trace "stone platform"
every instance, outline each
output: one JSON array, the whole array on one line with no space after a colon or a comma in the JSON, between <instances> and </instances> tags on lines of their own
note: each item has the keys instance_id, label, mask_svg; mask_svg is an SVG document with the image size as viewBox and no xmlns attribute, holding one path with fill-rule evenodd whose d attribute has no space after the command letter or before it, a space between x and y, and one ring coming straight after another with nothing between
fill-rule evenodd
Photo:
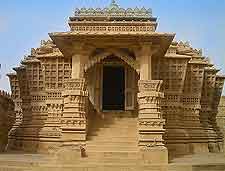
<instances>
[{"instance_id":1,"label":"stone platform","mask_svg":"<svg viewBox=\"0 0 225 171\"><path fill-rule=\"evenodd\" d=\"M58 161L56 156L45 155L35 154L0 154L0 171L61 171L75 171L73 170L80 171L225 171L225 154L217 153L219 154L208 154L190 155L179 158L173 160L167 165L156 165L149 163L143 163L129 162L129 158L127 161L123 161L119 162L119 157L117 161L110 161L110 156L105 157L105 160L101 162L96 160L91 162L88 158L83 158L76 160L78 161L64 163L63 161Z\"/></svg>"}]
</instances>

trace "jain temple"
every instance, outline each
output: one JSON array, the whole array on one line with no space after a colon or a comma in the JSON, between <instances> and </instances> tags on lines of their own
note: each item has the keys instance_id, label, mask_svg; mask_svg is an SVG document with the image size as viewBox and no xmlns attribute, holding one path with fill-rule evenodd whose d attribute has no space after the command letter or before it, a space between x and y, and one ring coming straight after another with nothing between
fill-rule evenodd
<instances>
[{"instance_id":1,"label":"jain temple","mask_svg":"<svg viewBox=\"0 0 225 171\"><path fill-rule=\"evenodd\" d=\"M39 163L43 162L45 167L37 163L37 171L47 169L71 171L70 167L78 171L152 171L165 171L169 169L168 165L169 161L180 156L202 154L209 155L222 153L224 148L223 134L217 124L216 119L225 77L218 74L219 70L212 64L208 58L203 56L202 50L193 48L188 42L174 41L175 34L157 32L157 18L152 15L151 9L139 8L129 9L123 9L113 0L109 6L103 9L83 8L75 10L74 15L69 18L70 31L49 33L49 40L41 41L40 47L31 49L31 53L23 59L19 65L13 68L14 72L8 74L12 92L11 96L1 91L0 148L6 154L15 152L27 154L29 160L35 158L34 153L40 157ZM47 155L52 157L42 158L38 155ZM0 156L0 164L2 159L5 156ZM54 163L47 167L48 163Z\"/></svg>"}]
</instances>

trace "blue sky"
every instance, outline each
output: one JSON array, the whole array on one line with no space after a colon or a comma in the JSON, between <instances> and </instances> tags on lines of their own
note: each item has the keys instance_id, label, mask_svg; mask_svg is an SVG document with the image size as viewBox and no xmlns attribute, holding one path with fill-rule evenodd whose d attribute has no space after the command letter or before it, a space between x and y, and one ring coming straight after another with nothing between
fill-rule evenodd
<instances>
[{"instance_id":1,"label":"blue sky","mask_svg":"<svg viewBox=\"0 0 225 171\"><path fill-rule=\"evenodd\" d=\"M111 0L35 0L1 0L0 5L0 62L2 65L0 83L0 89L10 90L8 80L5 74L10 71L12 67L17 66L25 54L29 54L30 48L39 46L40 40L48 38L48 33L58 31L67 31L68 29L67 23L68 17L72 15L75 8L86 7L107 7ZM205 55L210 57L212 62L219 68L220 68L223 74L225 73L225 0L116 0L121 7L141 7L152 8L154 16L158 17L159 26L157 31L164 32L172 32L176 33L176 40L190 41L193 46L197 48L202 48Z\"/></svg>"}]
</instances>

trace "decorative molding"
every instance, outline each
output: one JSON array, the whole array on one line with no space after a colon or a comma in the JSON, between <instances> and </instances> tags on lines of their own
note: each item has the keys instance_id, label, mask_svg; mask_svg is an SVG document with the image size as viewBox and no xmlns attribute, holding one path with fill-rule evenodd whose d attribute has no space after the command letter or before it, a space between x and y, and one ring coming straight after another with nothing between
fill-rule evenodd
<instances>
[{"instance_id":1,"label":"decorative molding","mask_svg":"<svg viewBox=\"0 0 225 171\"><path fill-rule=\"evenodd\" d=\"M154 91L159 92L161 91L161 87L163 82L162 80L141 80L137 83L139 84L139 91L142 92Z\"/></svg>"},{"instance_id":2,"label":"decorative molding","mask_svg":"<svg viewBox=\"0 0 225 171\"><path fill-rule=\"evenodd\" d=\"M85 81L85 79L70 79L70 80L64 83L64 89L67 90L84 90L82 91L86 90Z\"/></svg>"},{"instance_id":3,"label":"decorative molding","mask_svg":"<svg viewBox=\"0 0 225 171\"><path fill-rule=\"evenodd\" d=\"M75 26L71 26L72 31L81 32L153 32L155 31L155 27L154 25L144 26L140 25L140 26L135 25L129 26L119 26L115 25L111 26L102 25L96 26L88 25L90 26L77 26L73 25Z\"/></svg>"},{"instance_id":4,"label":"decorative molding","mask_svg":"<svg viewBox=\"0 0 225 171\"><path fill-rule=\"evenodd\" d=\"M146 126L149 127L147 126L151 127L155 127L164 126L165 125L165 121L139 121L139 125L142 126Z\"/></svg>"},{"instance_id":5,"label":"decorative molding","mask_svg":"<svg viewBox=\"0 0 225 171\"><path fill-rule=\"evenodd\" d=\"M95 65L99 63L105 59L113 55L114 55L126 63L132 68L137 71L139 70L139 66L137 61L136 61L131 57L126 54L115 51L111 51L113 52L104 52L99 55L94 56L88 61L88 65L87 63L84 68L85 70L86 71Z\"/></svg>"}]
</instances>

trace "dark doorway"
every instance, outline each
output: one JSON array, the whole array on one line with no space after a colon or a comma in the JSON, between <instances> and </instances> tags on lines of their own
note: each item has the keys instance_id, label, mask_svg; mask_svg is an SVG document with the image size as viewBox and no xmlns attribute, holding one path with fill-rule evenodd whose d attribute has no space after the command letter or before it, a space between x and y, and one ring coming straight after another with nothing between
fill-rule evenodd
<instances>
[{"instance_id":1,"label":"dark doorway","mask_svg":"<svg viewBox=\"0 0 225 171\"><path fill-rule=\"evenodd\" d=\"M125 87L125 78L124 80L125 74L124 67L118 66L104 66L103 69L103 110L124 110L125 106L125 101L124 103L125 97L125 95L124 91Z\"/></svg>"}]
</instances>

